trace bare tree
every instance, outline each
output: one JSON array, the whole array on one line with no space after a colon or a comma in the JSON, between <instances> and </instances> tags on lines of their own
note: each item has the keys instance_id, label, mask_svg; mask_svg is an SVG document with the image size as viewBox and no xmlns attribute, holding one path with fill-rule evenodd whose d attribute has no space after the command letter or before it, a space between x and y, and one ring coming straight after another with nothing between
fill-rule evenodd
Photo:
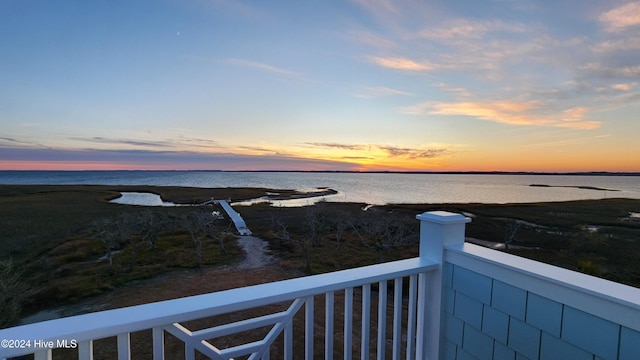
<instances>
[{"instance_id":1,"label":"bare tree","mask_svg":"<svg viewBox=\"0 0 640 360\"><path fill-rule=\"evenodd\" d=\"M224 215L222 215L220 211L211 211L211 222L207 228L208 236L217 241L224 255L226 255L227 251L225 246L224 241L226 234L230 234L232 232L231 230L232 222L229 222L226 230L222 232L216 230L216 226L220 221L224 220Z\"/></svg>"},{"instance_id":2,"label":"bare tree","mask_svg":"<svg viewBox=\"0 0 640 360\"><path fill-rule=\"evenodd\" d=\"M215 213L209 213L208 211L196 210L189 214L183 222L183 226L189 233L193 242L196 246L196 259L199 268L202 268L203 264L202 257L202 241L207 238L216 239L222 249L223 253L226 253L226 249L224 246L224 239L222 235L215 230L215 222L221 219L221 217Z\"/></svg>"},{"instance_id":3,"label":"bare tree","mask_svg":"<svg viewBox=\"0 0 640 360\"><path fill-rule=\"evenodd\" d=\"M516 236L521 227L521 225L518 221L514 221L512 222L508 221L505 226L505 232L504 241L505 249L509 249L510 244L513 242L517 240Z\"/></svg>"},{"instance_id":4,"label":"bare tree","mask_svg":"<svg viewBox=\"0 0 640 360\"><path fill-rule=\"evenodd\" d=\"M114 250L118 247L117 238L114 229L114 221L106 218L103 219L96 220L91 223L90 228L91 238L101 241L105 249L105 257L108 263L108 271L109 275L114 275L113 260Z\"/></svg>"},{"instance_id":5,"label":"bare tree","mask_svg":"<svg viewBox=\"0 0 640 360\"><path fill-rule=\"evenodd\" d=\"M272 228L277 229L274 231L272 231L272 235L276 238L284 240L290 242L295 242L299 244L301 248L302 253L305 263L305 268L307 272L311 272L311 267L309 253L305 238L303 237L297 240L293 239L290 233L287 228L287 226L280 216L279 214L272 214Z\"/></svg>"},{"instance_id":6,"label":"bare tree","mask_svg":"<svg viewBox=\"0 0 640 360\"><path fill-rule=\"evenodd\" d=\"M385 212L369 209L368 211L360 213L358 217L353 217L347 220L350 228L367 248L372 248L370 241L374 245L378 253L379 261L384 261L384 252L390 248L405 245L417 239L417 229L414 224L404 217Z\"/></svg>"},{"instance_id":7,"label":"bare tree","mask_svg":"<svg viewBox=\"0 0 640 360\"><path fill-rule=\"evenodd\" d=\"M319 202L314 205L306 207L306 224L311 242L312 246L316 247L321 245L320 244L322 236L326 231L328 223L326 219L325 202Z\"/></svg>"},{"instance_id":8,"label":"bare tree","mask_svg":"<svg viewBox=\"0 0 640 360\"><path fill-rule=\"evenodd\" d=\"M202 240L206 233L205 229L206 225L207 218L207 214L200 211L195 211L188 214L183 224L183 225L189 233L196 247L196 259L198 267L201 269L203 264L202 259Z\"/></svg>"},{"instance_id":9,"label":"bare tree","mask_svg":"<svg viewBox=\"0 0 640 360\"><path fill-rule=\"evenodd\" d=\"M352 231L360 240L363 245L367 248L371 248L361 230L361 229L366 227L362 225L362 217L349 217L346 221L347 225Z\"/></svg>"},{"instance_id":10,"label":"bare tree","mask_svg":"<svg viewBox=\"0 0 640 360\"><path fill-rule=\"evenodd\" d=\"M169 223L168 219L164 219L158 212L146 210L138 214L138 222L141 236L143 241L149 244L152 250L155 250L157 246L157 242L160 236L166 229L168 223Z\"/></svg>"},{"instance_id":11,"label":"bare tree","mask_svg":"<svg viewBox=\"0 0 640 360\"><path fill-rule=\"evenodd\" d=\"M349 221L348 219L350 218L349 214L345 212L341 212L335 216L334 221L333 219L333 224L335 228L335 234L336 242L339 243L341 242L342 236L344 232L349 226Z\"/></svg>"},{"instance_id":12,"label":"bare tree","mask_svg":"<svg viewBox=\"0 0 640 360\"><path fill-rule=\"evenodd\" d=\"M88 231L90 237L101 242L105 249L105 257L108 262L108 273L113 276L114 272L113 258L115 254L127 244L132 245L132 258L130 261L130 270L132 270L132 265L135 261L135 250L137 245L132 237L134 236L134 228L133 224L136 219L130 214L122 214L116 218L104 218L93 221L89 226Z\"/></svg>"}]
</instances>

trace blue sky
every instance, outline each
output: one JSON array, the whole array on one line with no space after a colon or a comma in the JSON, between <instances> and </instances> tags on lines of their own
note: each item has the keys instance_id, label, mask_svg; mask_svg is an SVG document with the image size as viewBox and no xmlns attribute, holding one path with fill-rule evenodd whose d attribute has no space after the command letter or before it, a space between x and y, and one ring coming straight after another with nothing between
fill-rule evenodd
<instances>
[{"instance_id":1,"label":"blue sky","mask_svg":"<svg viewBox=\"0 0 640 360\"><path fill-rule=\"evenodd\" d=\"M0 10L0 169L78 169L375 170L640 171L640 118L640 1L534 1L392 1L386 0L304 1L42 1L2 0Z\"/></svg>"}]
</instances>

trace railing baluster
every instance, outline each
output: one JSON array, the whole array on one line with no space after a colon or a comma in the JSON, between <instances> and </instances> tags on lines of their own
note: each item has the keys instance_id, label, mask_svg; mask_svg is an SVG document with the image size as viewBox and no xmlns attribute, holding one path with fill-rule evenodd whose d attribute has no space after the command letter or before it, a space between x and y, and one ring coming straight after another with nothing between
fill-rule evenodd
<instances>
[{"instance_id":1,"label":"railing baluster","mask_svg":"<svg viewBox=\"0 0 640 360\"><path fill-rule=\"evenodd\" d=\"M334 292L330 291L325 294L325 359L329 360L333 359L333 349L334 313Z\"/></svg>"},{"instance_id":2,"label":"railing baluster","mask_svg":"<svg viewBox=\"0 0 640 360\"><path fill-rule=\"evenodd\" d=\"M285 324L284 335L284 359L288 360L292 360L293 356L293 337L292 320Z\"/></svg>"},{"instance_id":3,"label":"railing baluster","mask_svg":"<svg viewBox=\"0 0 640 360\"><path fill-rule=\"evenodd\" d=\"M409 280L409 301L408 305L407 326L407 337L406 356L406 360L410 360L415 358L415 350L416 322L417 280L417 275L410 275Z\"/></svg>"},{"instance_id":4,"label":"railing baluster","mask_svg":"<svg viewBox=\"0 0 640 360\"><path fill-rule=\"evenodd\" d=\"M352 343L353 309L353 288L346 288L345 291L344 321L344 360L351 360L352 356Z\"/></svg>"},{"instance_id":5,"label":"railing baluster","mask_svg":"<svg viewBox=\"0 0 640 360\"><path fill-rule=\"evenodd\" d=\"M426 334L427 327L426 320L427 312L431 309L426 309L427 299L427 274L421 272L418 277L418 293L419 293L417 301L417 327L416 332L417 336L416 341L416 358L421 359L425 357L427 351L425 342L426 338L429 334Z\"/></svg>"},{"instance_id":6,"label":"railing baluster","mask_svg":"<svg viewBox=\"0 0 640 360\"><path fill-rule=\"evenodd\" d=\"M311 360L315 357L313 357L314 348L313 350L314 338L314 297L310 296L306 301L305 310L305 359Z\"/></svg>"},{"instance_id":7,"label":"railing baluster","mask_svg":"<svg viewBox=\"0 0 640 360\"><path fill-rule=\"evenodd\" d=\"M91 340L87 341L83 341L78 343L78 358L81 360L93 360L93 342L94 341Z\"/></svg>"},{"instance_id":8,"label":"railing baluster","mask_svg":"<svg viewBox=\"0 0 640 360\"><path fill-rule=\"evenodd\" d=\"M152 331L153 343L153 360L164 360L164 331L162 327L154 327Z\"/></svg>"},{"instance_id":9,"label":"railing baluster","mask_svg":"<svg viewBox=\"0 0 640 360\"><path fill-rule=\"evenodd\" d=\"M392 360L399 360L400 357L402 333L402 286L403 278L396 278L394 281L394 305L393 328L393 351Z\"/></svg>"},{"instance_id":10,"label":"railing baluster","mask_svg":"<svg viewBox=\"0 0 640 360\"><path fill-rule=\"evenodd\" d=\"M385 358L386 338L386 327L387 293L387 280L379 281L379 289L378 312L378 327L377 350L377 359L382 360Z\"/></svg>"},{"instance_id":11,"label":"railing baluster","mask_svg":"<svg viewBox=\"0 0 640 360\"><path fill-rule=\"evenodd\" d=\"M117 335L117 339L118 357L119 360L129 360L131 359L130 348L130 333L122 333Z\"/></svg>"},{"instance_id":12,"label":"railing baluster","mask_svg":"<svg viewBox=\"0 0 640 360\"><path fill-rule=\"evenodd\" d=\"M185 360L195 360L195 347L189 343L185 343Z\"/></svg>"},{"instance_id":13,"label":"railing baluster","mask_svg":"<svg viewBox=\"0 0 640 360\"><path fill-rule=\"evenodd\" d=\"M34 354L34 360L51 360L52 358L52 350L50 349L46 349L48 350L39 351L35 353Z\"/></svg>"},{"instance_id":14,"label":"railing baluster","mask_svg":"<svg viewBox=\"0 0 640 360\"><path fill-rule=\"evenodd\" d=\"M368 359L369 357L370 330L371 324L370 318L371 296L371 284L366 284L362 286L362 307L361 311L362 313L361 336L361 359Z\"/></svg>"}]
</instances>

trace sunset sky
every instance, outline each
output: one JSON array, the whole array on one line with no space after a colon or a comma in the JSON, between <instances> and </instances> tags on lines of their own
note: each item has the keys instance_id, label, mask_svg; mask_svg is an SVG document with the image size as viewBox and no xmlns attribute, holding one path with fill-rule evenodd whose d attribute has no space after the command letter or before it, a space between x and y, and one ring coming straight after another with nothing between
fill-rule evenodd
<instances>
[{"instance_id":1,"label":"sunset sky","mask_svg":"<svg viewBox=\"0 0 640 360\"><path fill-rule=\"evenodd\" d=\"M2 0L0 4L0 169L130 169L486 171L640 171L640 1L392 0L265 1L207 0L72 1Z\"/></svg>"}]
</instances>

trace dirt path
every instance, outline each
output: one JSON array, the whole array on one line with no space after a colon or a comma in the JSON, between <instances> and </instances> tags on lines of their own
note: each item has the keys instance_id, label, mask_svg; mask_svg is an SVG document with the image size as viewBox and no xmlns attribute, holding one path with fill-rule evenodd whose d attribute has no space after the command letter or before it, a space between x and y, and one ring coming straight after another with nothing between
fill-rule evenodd
<instances>
[{"instance_id":1,"label":"dirt path","mask_svg":"<svg viewBox=\"0 0 640 360\"><path fill-rule=\"evenodd\" d=\"M242 247L246 254L243 260L239 263L232 266L240 269L252 269L274 264L276 261L275 257L267 253L267 249L268 243L262 239L254 236L241 236L238 240L238 244Z\"/></svg>"}]
</instances>

